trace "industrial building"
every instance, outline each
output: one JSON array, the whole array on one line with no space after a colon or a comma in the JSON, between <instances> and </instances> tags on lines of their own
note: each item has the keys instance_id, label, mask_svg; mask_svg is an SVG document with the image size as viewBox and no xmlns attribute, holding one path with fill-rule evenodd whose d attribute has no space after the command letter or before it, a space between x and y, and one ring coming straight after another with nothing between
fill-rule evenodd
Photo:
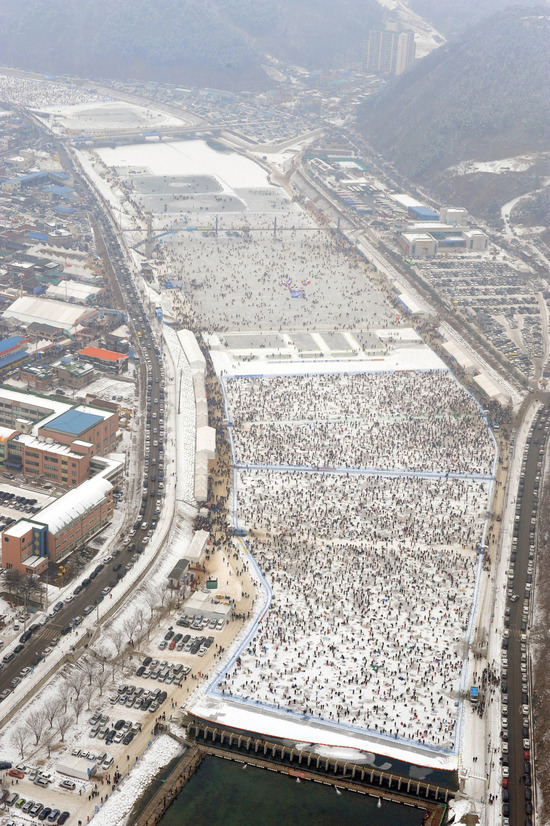
<instances>
[{"instance_id":1,"label":"industrial building","mask_svg":"<svg viewBox=\"0 0 550 826\"><path fill-rule=\"evenodd\" d=\"M17 192L32 188L41 188L46 185L55 185L63 187L70 187L72 180L68 174L62 171L39 170L0 182L0 189L6 192Z\"/></svg>"},{"instance_id":2,"label":"industrial building","mask_svg":"<svg viewBox=\"0 0 550 826\"><path fill-rule=\"evenodd\" d=\"M422 220L418 222L409 222L397 225L394 237L405 255L414 258L433 257L440 252L458 249L476 252L482 252L486 250L490 239L482 230L453 224L447 224L440 221Z\"/></svg>"},{"instance_id":3,"label":"industrial building","mask_svg":"<svg viewBox=\"0 0 550 826\"><path fill-rule=\"evenodd\" d=\"M44 478L54 483L68 487L78 486L96 471L91 463L94 457L106 455L116 449L119 436L119 422L118 409L111 409L88 405L73 405L41 396L0 387L0 463L29 477Z\"/></svg>"},{"instance_id":4,"label":"industrial building","mask_svg":"<svg viewBox=\"0 0 550 826\"><path fill-rule=\"evenodd\" d=\"M32 324L41 323L62 331L68 335L72 336L76 334L83 323L89 323L97 316L97 310L91 308L56 300L40 298L25 295L16 299L3 313L3 319L12 319L18 322L24 327Z\"/></svg>"},{"instance_id":5,"label":"industrial building","mask_svg":"<svg viewBox=\"0 0 550 826\"><path fill-rule=\"evenodd\" d=\"M69 409L58 416L38 427L37 435L42 438L54 440L61 444L68 445L79 452L86 453L91 456L98 455L104 455L116 449L117 443L118 421L118 412L84 405L80 405Z\"/></svg>"},{"instance_id":6,"label":"industrial building","mask_svg":"<svg viewBox=\"0 0 550 826\"><path fill-rule=\"evenodd\" d=\"M88 540L112 518L113 509L112 484L102 477L96 477L69 491L34 517L20 520L2 533L2 567L16 569L28 574L40 574L45 572L50 562L57 564L65 559L69 554Z\"/></svg>"},{"instance_id":7,"label":"industrial building","mask_svg":"<svg viewBox=\"0 0 550 826\"><path fill-rule=\"evenodd\" d=\"M98 294L102 292L102 288L94 285L81 283L73 280L63 279L57 284L50 284L46 290L46 297L55 300L68 301L83 304L90 303Z\"/></svg>"}]
</instances>

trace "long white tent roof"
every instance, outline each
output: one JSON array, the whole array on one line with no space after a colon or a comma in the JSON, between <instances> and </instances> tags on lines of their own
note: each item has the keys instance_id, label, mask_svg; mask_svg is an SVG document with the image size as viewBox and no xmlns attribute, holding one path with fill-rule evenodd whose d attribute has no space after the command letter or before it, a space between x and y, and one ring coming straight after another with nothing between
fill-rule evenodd
<instances>
[{"instance_id":1,"label":"long white tent roof","mask_svg":"<svg viewBox=\"0 0 550 826\"><path fill-rule=\"evenodd\" d=\"M56 533L79 517L83 515L95 505L101 502L113 487L111 483L100 477L95 477L70 490L56 501L42 510L33 521L48 525L49 532Z\"/></svg>"},{"instance_id":2,"label":"long white tent roof","mask_svg":"<svg viewBox=\"0 0 550 826\"><path fill-rule=\"evenodd\" d=\"M19 320L22 324L27 325L36 322L47 324L65 330L70 330L76 327L81 320L95 311L88 308L55 300L39 298L28 296L22 296L14 301L3 313L3 318L13 318Z\"/></svg>"}]
</instances>

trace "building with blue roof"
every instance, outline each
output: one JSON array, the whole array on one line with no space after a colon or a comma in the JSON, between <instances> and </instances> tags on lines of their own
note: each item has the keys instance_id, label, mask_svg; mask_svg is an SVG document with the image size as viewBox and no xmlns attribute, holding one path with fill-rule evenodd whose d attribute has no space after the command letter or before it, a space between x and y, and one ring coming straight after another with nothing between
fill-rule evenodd
<instances>
[{"instance_id":1,"label":"building with blue roof","mask_svg":"<svg viewBox=\"0 0 550 826\"><path fill-rule=\"evenodd\" d=\"M27 339L23 336L11 336L7 338L0 341L0 358L5 356L11 352L19 350L27 343Z\"/></svg>"},{"instance_id":2,"label":"building with blue roof","mask_svg":"<svg viewBox=\"0 0 550 826\"><path fill-rule=\"evenodd\" d=\"M62 171L41 170L30 173L3 181L0 185L1 190L11 192L42 184L51 184L70 185L71 181L71 177Z\"/></svg>"},{"instance_id":3,"label":"building with blue roof","mask_svg":"<svg viewBox=\"0 0 550 826\"><path fill-rule=\"evenodd\" d=\"M95 425L103 421L103 417L99 415L83 412L75 408L64 413L52 420L48 424L48 429L61 433L67 434L75 438L79 437Z\"/></svg>"},{"instance_id":4,"label":"building with blue roof","mask_svg":"<svg viewBox=\"0 0 550 826\"><path fill-rule=\"evenodd\" d=\"M419 221L439 221L439 213L429 207L420 205L412 205L408 207L408 214L413 218Z\"/></svg>"},{"instance_id":5,"label":"building with blue roof","mask_svg":"<svg viewBox=\"0 0 550 826\"><path fill-rule=\"evenodd\" d=\"M39 426L37 433L39 437L52 439L61 444L70 445L73 450L90 455L104 455L116 449L117 444L119 419L118 408L113 410L96 408L85 405L79 405L49 419Z\"/></svg>"}]
</instances>

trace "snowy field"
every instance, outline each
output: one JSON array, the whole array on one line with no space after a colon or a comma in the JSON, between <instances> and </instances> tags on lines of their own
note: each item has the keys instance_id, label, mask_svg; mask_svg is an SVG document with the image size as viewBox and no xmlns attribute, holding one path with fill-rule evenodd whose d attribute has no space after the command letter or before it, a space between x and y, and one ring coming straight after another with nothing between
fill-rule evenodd
<instances>
[{"instance_id":1,"label":"snowy field","mask_svg":"<svg viewBox=\"0 0 550 826\"><path fill-rule=\"evenodd\" d=\"M159 283L181 281L185 288L185 298L173 296L175 317L184 311L185 302L192 301L196 322L206 330L266 329L266 308L269 308L267 329L288 328L350 329L365 326L387 327L395 323L395 313L369 281L367 264L359 257L351 265L348 253L314 225L303 209L291 201L282 188L272 183L266 170L249 159L232 152L217 151L202 141L180 141L102 149L81 153L87 169L104 178L107 170L116 171L116 184L101 184L103 194L113 203L123 197L119 186L123 186L139 210L153 213L153 230L160 235L153 263ZM218 237L206 237L202 234L215 225L216 217L219 223ZM138 226L121 217L125 229ZM136 233L136 241L143 240L143 234Z\"/></svg>"},{"instance_id":2,"label":"snowy field","mask_svg":"<svg viewBox=\"0 0 550 826\"><path fill-rule=\"evenodd\" d=\"M291 712L306 721L340 723L351 730L448 751L455 749L459 689L468 648L467 636L475 589L478 558L476 548L483 537L496 449L476 403L447 370L440 371L288 376L236 377L224 379L234 458L241 468L235 475L234 508L239 526L248 529L248 545L274 596L256 631L211 693L212 702L227 697L226 722L232 720L231 701L238 700L259 709ZM277 471L280 464L305 471ZM329 472L331 467L347 468L339 474Z\"/></svg>"},{"instance_id":3,"label":"snowy field","mask_svg":"<svg viewBox=\"0 0 550 826\"><path fill-rule=\"evenodd\" d=\"M115 132L133 131L143 129L151 130L167 128L185 127L189 124L185 119L175 117L152 107L146 108L122 101L105 101L100 98L83 97L84 102L76 102L72 105L64 105L58 106L48 105L45 113L48 117L47 124L54 132L68 135L91 136Z\"/></svg>"},{"instance_id":4,"label":"snowy field","mask_svg":"<svg viewBox=\"0 0 550 826\"><path fill-rule=\"evenodd\" d=\"M484 162L478 161L467 161L453 167L448 168L446 172L456 175L462 175L478 173L484 173L499 174L511 172L522 172L528 170L536 161L536 156L528 154Z\"/></svg>"},{"instance_id":5,"label":"snowy field","mask_svg":"<svg viewBox=\"0 0 550 826\"><path fill-rule=\"evenodd\" d=\"M181 279L196 308L195 314L200 325L207 330L318 329L327 330L356 328L360 326L389 326L395 322L395 313L367 278L365 265L350 266L349 257L325 234L296 230L277 239L272 233L252 233L250 241L225 237L218 240L185 233L173 236L163 245L165 263L160 269L161 276Z\"/></svg>"},{"instance_id":6,"label":"snowy field","mask_svg":"<svg viewBox=\"0 0 550 826\"><path fill-rule=\"evenodd\" d=\"M475 581L476 552L471 550L482 533L487 483L415 479L253 472L239 474L239 513L243 524L254 530L247 544L273 589L273 602L252 644L241 654L240 661L219 685L218 690L253 701L446 748L453 747L459 682L465 650L465 637Z\"/></svg>"},{"instance_id":7,"label":"snowy field","mask_svg":"<svg viewBox=\"0 0 550 826\"><path fill-rule=\"evenodd\" d=\"M102 376L75 393L76 396L83 398L87 396L94 396L105 401L117 401L122 408L129 408L133 409L136 401L136 389L133 381L120 381L107 376Z\"/></svg>"},{"instance_id":8,"label":"snowy field","mask_svg":"<svg viewBox=\"0 0 550 826\"><path fill-rule=\"evenodd\" d=\"M262 167L235 153L217 151L209 146L203 141L192 140L158 143L130 145L113 148L99 148L96 153L109 168L140 167L148 169L150 175L161 177L177 175L182 176L211 175L223 181L228 188L262 188L268 185L268 175Z\"/></svg>"},{"instance_id":9,"label":"snowy field","mask_svg":"<svg viewBox=\"0 0 550 826\"><path fill-rule=\"evenodd\" d=\"M68 106L86 103L98 103L107 99L86 90L73 86L47 81L41 81L23 77L0 74L0 99L11 103L36 109L53 106Z\"/></svg>"},{"instance_id":10,"label":"snowy field","mask_svg":"<svg viewBox=\"0 0 550 826\"><path fill-rule=\"evenodd\" d=\"M283 465L329 468L370 468L464 473L491 474L494 457L494 447L485 423L473 399L448 371L351 374L227 379L225 384L236 462L240 464Z\"/></svg>"}]
</instances>

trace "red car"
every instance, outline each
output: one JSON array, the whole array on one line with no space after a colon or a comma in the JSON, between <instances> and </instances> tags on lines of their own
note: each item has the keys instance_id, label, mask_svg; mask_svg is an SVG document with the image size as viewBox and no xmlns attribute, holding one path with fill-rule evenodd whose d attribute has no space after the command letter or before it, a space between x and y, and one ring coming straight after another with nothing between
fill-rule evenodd
<instances>
[{"instance_id":1,"label":"red car","mask_svg":"<svg viewBox=\"0 0 550 826\"><path fill-rule=\"evenodd\" d=\"M502 781L502 787L504 788L508 788L508 778L503 778Z\"/></svg>"},{"instance_id":2,"label":"red car","mask_svg":"<svg viewBox=\"0 0 550 826\"><path fill-rule=\"evenodd\" d=\"M176 644L175 640L172 640L169 645L169 650L174 650Z\"/></svg>"},{"instance_id":3,"label":"red car","mask_svg":"<svg viewBox=\"0 0 550 826\"><path fill-rule=\"evenodd\" d=\"M9 776L14 777L20 779L24 779L25 776L23 771L16 769L12 769L8 772Z\"/></svg>"}]
</instances>

